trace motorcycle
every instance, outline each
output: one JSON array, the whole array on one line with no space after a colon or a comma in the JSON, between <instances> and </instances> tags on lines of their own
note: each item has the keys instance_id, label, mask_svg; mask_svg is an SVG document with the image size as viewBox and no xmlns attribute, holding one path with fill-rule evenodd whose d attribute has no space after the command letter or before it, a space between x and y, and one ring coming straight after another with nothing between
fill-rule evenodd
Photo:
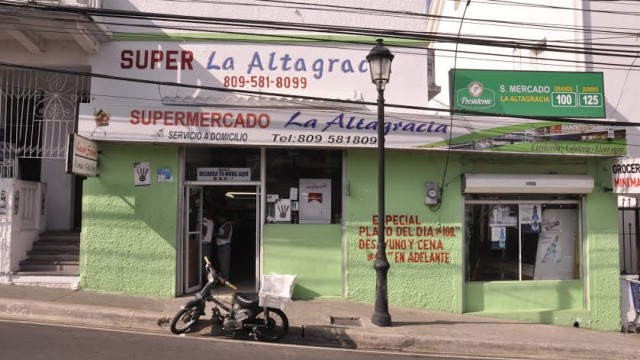
<instances>
[{"instance_id":1,"label":"motorcycle","mask_svg":"<svg viewBox=\"0 0 640 360\"><path fill-rule=\"evenodd\" d=\"M213 302L211 322L215 325L223 324L221 329L223 333L229 333L234 335L239 332L247 333L258 341L274 342L284 337L288 333L289 323L286 314L280 309L259 305L259 293L238 293L236 287L225 279L215 270L207 257L205 257L207 276L208 281L200 291L195 294L194 298L181 307L170 323L170 331L175 334L181 334L186 332L198 321L200 317L205 316L205 309L207 302ZM235 291L232 299L232 303L228 303L213 295L213 291L218 285L223 285Z\"/></svg>"}]
</instances>

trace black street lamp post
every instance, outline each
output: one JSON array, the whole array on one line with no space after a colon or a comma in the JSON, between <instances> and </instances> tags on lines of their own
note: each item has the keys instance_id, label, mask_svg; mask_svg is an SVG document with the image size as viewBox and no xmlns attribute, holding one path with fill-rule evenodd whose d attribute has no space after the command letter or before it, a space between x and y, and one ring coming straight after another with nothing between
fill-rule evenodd
<instances>
[{"instance_id":1,"label":"black street lamp post","mask_svg":"<svg viewBox=\"0 0 640 360\"><path fill-rule=\"evenodd\" d=\"M386 257L385 236L385 179L384 174L385 170L384 159L384 91L386 83L388 83L391 71L391 63L394 57L390 50L384 46L382 39L377 39L377 43L366 57L370 68L372 81L376 86L378 93L377 105L378 105L377 139L378 145L378 240L374 268L376 272L376 296L374 312L371 319L373 324L383 327L387 327L392 325L391 317L388 311L387 282L387 275L390 265Z\"/></svg>"}]
</instances>

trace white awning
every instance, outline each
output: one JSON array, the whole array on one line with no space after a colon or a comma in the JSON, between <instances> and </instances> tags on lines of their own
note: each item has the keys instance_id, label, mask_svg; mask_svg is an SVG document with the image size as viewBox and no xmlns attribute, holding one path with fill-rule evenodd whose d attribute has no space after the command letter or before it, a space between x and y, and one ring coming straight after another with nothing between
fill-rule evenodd
<instances>
[{"instance_id":1,"label":"white awning","mask_svg":"<svg viewBox=\"0 0 640 360\"><path fill-rule=\"evenodd\" d=\"M464 178L463 193L516 193L529 194L533 193L548 194L586 194L592 192L594 185L593 177L586 175L524 174L465 174Z\"/></svg>"}]
</instances>

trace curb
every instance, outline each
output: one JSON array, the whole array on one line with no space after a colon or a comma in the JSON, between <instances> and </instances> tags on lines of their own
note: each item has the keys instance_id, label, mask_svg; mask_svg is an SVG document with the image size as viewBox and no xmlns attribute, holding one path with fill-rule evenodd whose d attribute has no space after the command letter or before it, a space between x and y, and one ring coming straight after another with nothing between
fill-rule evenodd
<instances>
[{"instance_id":1,"label":"curb","mask_svg":"<svg viewBox=\"0 0 640 360\"><path fill-rule=\"evenodd\" d=\"M479 355L505 357L515 356L533 359L584 359L588 360L607 359L640 359L640 350L603 348L590 346L586 344L579 346L564 344L550 344L526 342L509 342L490 340L477 340L434 336L430 334L410 335L386 332L365 327L354 328L346 326L326 325L306 325L292 322L287 343L292 344L343 348L436 354L448 356L474 356ZM158 312L77 304L48 302L0 298L0 318L99 327L149 331L167 333L171 315ZM193 333L210 334L205 329Z\"/></svg>"},{"instance_id":2,"label":"curb","mask_svg":"<svg viewBox=\"0 0 640 360\"><path fill-rule=\"evenodd\" d=\"M332 326L306 326L303 343L310 345L321 343L326 345L371 350L382 350L434 354L449 356L486 356L509 357L517 356L522 358L539 359L573 359L605 360L614 359L640 359L640 350L636 351L617 349L616 350L585 346L574 346L519 342L505 342L485 340L456 339L429 335L421 336L411 336L403 334L385 333L373 333L346 327Z\"/></svg>"},{"instance_id":3,"label":"curb","mask_svg":"<svg viewBox=\"0 0 640 360\"><path fill-rule=\"evenodd\" d=\"M0 317L22 320L41 321L79 325L87 325L103 327L114 327L130 329L158 330L168 326L170 321L165 314L128 309L119 309L97 306L69 304L62 304L45 302L10 299L0 299Z\"/></svg>"}]
</instances>

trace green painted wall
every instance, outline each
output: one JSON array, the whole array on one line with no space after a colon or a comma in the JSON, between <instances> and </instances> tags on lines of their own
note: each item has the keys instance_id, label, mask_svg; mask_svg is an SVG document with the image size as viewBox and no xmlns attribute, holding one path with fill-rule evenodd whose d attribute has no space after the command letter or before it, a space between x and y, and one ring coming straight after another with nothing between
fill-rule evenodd
<instances>
[{"instance_id":1,"label":"green painted wall","mask_svg":"<svg viewBox=\"0 0 640 360\"><path fill-rule=\"evenodd\" d=\"M576 321L583 327L613 330L619 328L619 277L616 196L602 189L612 187L607 159L457 155L441 153L432 154L386 150L386 213L416 215L422 224L436 229L442 226L453 228L456 236L437 235L419 236L416 225L408 226L411 236L400 236L395 232L405 227L391 225L393 234L386 238L399 241L387 244L387 256L391 266L388 275L388 292L390 304L453 312L469 312L481 315L572 326ZM584 217L586 225L582 269L585 281L567 281L477 282L464 284L464 265L463 238L460 229L463 219L461 177L465 173L496 173L587 174L595 177L594 193L587 196ZM350 193L346 200L346 298L373 303L375 294L375 274L373 262L375 236L367 233L374 228L372 218L377 212L377 175L377 155L375 151L358 150L348 152L346 159L346 173ZM415 251L415 244L421 239L434 239L442 241L443 251L448 252L450 262L415 263L407 261L410 253ZM442 206L436 210L424 205L424 183L428 181L442 182L448 157ZM393 245L406 246L406 249L393 249Z\"/></svg>"},{"instance_id":2,"label":"green painted wall","mask_svg":"<svg viewBox=\"0 0 640 360\"><path fill-rule=\"evenodd\" d=\"M83 186L82 226L81 239L80 288L105 292L175 297L176 289L176 238L179 156L177 148L160 146L111 144L100 143L99 177L85 179ZM151 186L133 186L133 166L134 162L150 162ZM174 178L174 182L158 183L156 173L158 168L170 168Z\"/></svg>"},{"instance_id":3,"label":"green painted wall","mask_svg":"<svg viewBox=\"0 0 640 360\"><path fill-rule=\"evenodd\" d=\"M460 194L460 169L458 156L453 155L448 165L443 203L447 204L437 210L427 207L424 202L426 180L441 183L445 167L445 157L429 155L423 152L385 151L386 215L413 215L421 225L409 224L409 220L388 224L394 233L386 239L394 241L387 246L387 257L391 266L388 275L388 289L389 303L450 312L461 312L463 303L462 292L463 267L461 225L462 205ZM378 186L377 179L377 151L356 150L346 153L346 177L349 182L349 194L346 198L346 232L347 278L346 297L357 301L374 302L376 279L372 261L376 250L370 247L378 237L370 234L375 227L372 216L377 215ZM422 262L421 255L426 255L430 261L431 253L446 253L450 262ZM441 241L442 249L421 250L419 242L426 240ZM436 230L442 227L453 228L454 236L445 236ZM411 235L399 233L407 230ZM430 227L434 234L427 233ZM414 261L417 253L418 262Z\"/></svg>"},{"instance_id":4,"label":"green painted wall","mask_svg":"<svg viewBox=\"0 0 640 360\"><path fill-rule=\"evenodd\" d=\"M466 285L466 312L499 312L546 311L550 309L566 309L583 310L583 288L581 280L561 281L527 281L521 282L515 281L471 282Z\"/></svg>"},{"instance_id":5,"label":"green painted wall","mask_svg":"<svg viewBox=\"0 0 640 360\"><path fill-rule=\"evenodd\" d=\"M603 188L612 188L612 182L609 161L593 161L588 164L595 180L597 192L588 196L585 210L587 222L586 236L587 234L586 254L588 254L587 263L587 285L589 289L588 298L588 308L592 314L588 326L599 329L620 330L620 276L618 224L617 195L610 192L602 192Z\"/></svg>"},{"instance_id":6,"label":"green painted wall","mask_svg":"<svg viewBox=\"0 0 640 360\"><path fill-rule=\"evenodd\" d=\"M293 274L297 276L293 299L310 299L321 296L328 297L340 297L342 286L341 224L326 225L304 224L266 224L264 228L263 255L263 273Z\"/></svg>"}]
</instances>

